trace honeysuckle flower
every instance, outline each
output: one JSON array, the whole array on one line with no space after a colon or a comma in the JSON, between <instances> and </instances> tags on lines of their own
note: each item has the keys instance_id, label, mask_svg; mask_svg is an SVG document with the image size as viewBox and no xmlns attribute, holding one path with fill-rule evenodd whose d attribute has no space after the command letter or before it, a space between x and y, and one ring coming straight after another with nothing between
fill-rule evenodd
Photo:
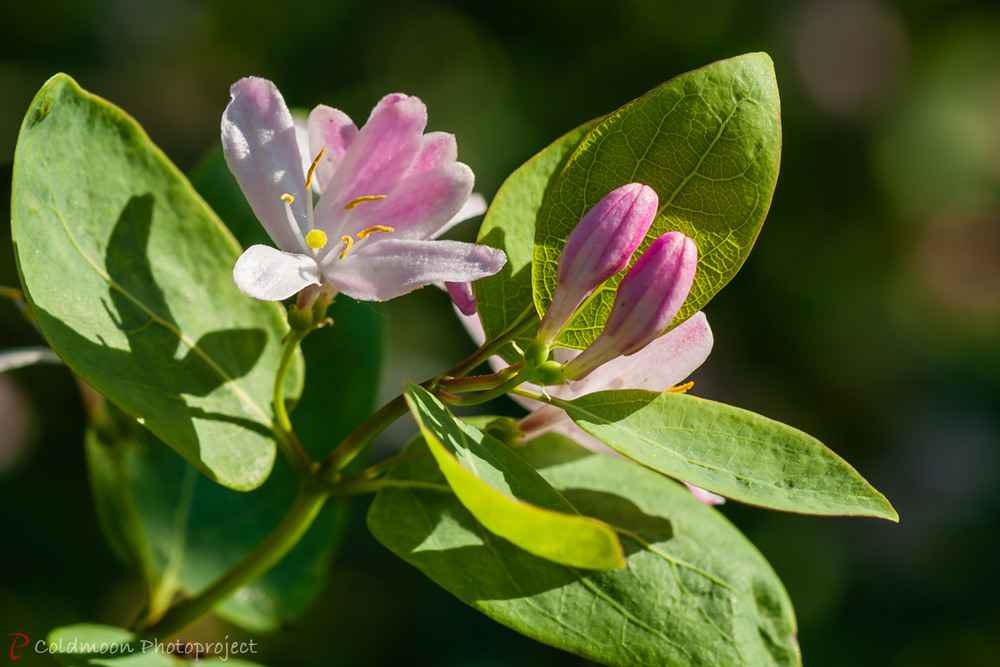
<instances>
[{"instance_id":1,"label":"honeysuckle flower","mask_svg":"<svg viewBox=\"0 0 1000 667\"><path fill-rule=\"evenodd\" d=\"M557 288L539 327L538 340L544 343L550 343L569 321L578 307L596 288L628 265L635 251L643 240L657 212L658 198L654 189L639 183L630 183L613 190L587 212L569 235L560 257L557 272Z\"/></svg>"},{"instance_id":2,"label":"honeysuckle flower","mask_svg":"<svg viewBox=\"0 0 1000 667\"><path fill-rule=\"evenodd\" d=\"M622 356L609 360L581 380L546 387L545 392L550 396L568 401L590 393L607 390L638 389L659 392L674 389L706 360L713 346L713 334L703 313L698 312L671 331L657 338L630 356ZM582 429L560 408L510 393L510 397L530 412L517 423L525 442L550 431L566 436L590 450L604 455L621 456L602 442ZM477 345L482 345L486 340L478 315L464 316L456 309L463 323ZM724 498L694 485L684 483L699 501L709 505L724 503ZM557 362L567 363L580 354L579 351L556 347L553 353ZM508 365L500 356L493 356L488 361L496 372ZM541 393L540 387L524 383L524 388Z\"/></svg>"},{"instance_id":3,"label":"honeysuckle flower","mask_svg":"<svg viewBox=\"0 0 1000 667\"><path fill-rule=\"evenodd\" d=\"M586 349L563 366L563 374L567 379L578 380L617 357L631 355L643 349L666 331L690 292L697 266L697 247L693 241L680 232L669 232L657 238L635 263L619 284L611 311L599 336Z\"/></svg>"},{"instance_id":4,"label":"honeysuckle flower","mask_svg":"<svg viewBox=\"0 0 1000 667\"><path fill-rule=\"evenodd\" d=\"M277 247L255 245L245 251L234 268L234 280L245 295L264 300L283 300L312 285L363 300L387 300L432 283L467 282L497 273L507 259L502 251L476 244L436 239L465 215L481 214L484 203L471 195L474 177L470 169L458 161L454 135L441 132L423 133L427 121L426 108L418 98L395 94L382 98L360 130L343 112L321 105L311 111L305 128L298 129L279 91L266 79L251 77L235 82L221 123L225 159L255 213ZM299 148L307 139L308 151Z\"/></svg>"}]
</instances>

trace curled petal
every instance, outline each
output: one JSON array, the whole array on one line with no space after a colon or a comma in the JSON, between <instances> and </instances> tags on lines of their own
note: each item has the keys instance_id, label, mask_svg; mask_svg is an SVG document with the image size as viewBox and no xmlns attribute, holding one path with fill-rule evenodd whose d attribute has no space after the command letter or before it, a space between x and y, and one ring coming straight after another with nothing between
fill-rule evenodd
<instances>
[{"instance_id":1,"label":"curled petal","mask_svg":"<svg viewBox=\"0 0 1000 667\"><path fill-rule=\"evenodd\" d=\"M458 224L471 218L484 214L488 208L487 204L483 196L477 193L472 193L458 211L447 223L432 234L429 238L433 239L438 238Z\"/></svg>"},{"instance_id":2,"label":"curled petal","mask_svg":"<svg viewBox=\"0 0 1000 667\"><path fill-rule=\"evenodd\" d=\"M467 282L497 273L507 261L502 251L487 246L451 241L428 241L401 239L386 239L366 244L330 265L325 274L329 282L346 295L359 300L382 301L400 296L420 287L439 282Z\"/></svg>"},{"instance_id":3,"label":"curled petal","mask_svg":"<svg viewBox=\"0 0 1000 667\"><path fill-rule=\"evenodd\" d=\"M455 306L463 315L469 316L477 314L476 306L477 300L471 289L471 283L467 282L447 282L445 287Z\"/></svg>"},{"instance_id":4,"label":"curled petal","mask_svg":"<svg viewBox=\"0 0 1000 667\"><path fill-rule=\"evenodd\" d=\"M424 171L405 178L387 198L362 204L357 207L349 223L339 231L349 234L378 225L392 227L394 238L425 239L431 237L449 222L470 196L474 181L474 176L470 168L462 163L452 163L447 166ZM335 233L337 229L324 232Z\"/></svg>"},{"instance_id":5,"label":"curled petal","mask_svg":"<svg viewBox=\"0 0 1000 667\"><path fill-rule=\"evenodd\" d=\"M237 261L233 271L234 280L242 293L257 299L267 301L280 301L292 296L310 285L320 285L321 279L317 263L314 258L302 254L283 252L265 245L254 245L247 249Z\"/></svg>"},{"instance_id":6,"label":"curled petal","mask_svg":"<svg viewBox=\"0 0 1000 667\"><path fill-rule=\"evenodd\" d=\"M296 251L301 247L287 221L285 206L280 197L284 193L292 194L296 198L291 207L303 235L309 231L305 207L306 201L301 195L304 184L303 160L298 149L294 122L281 95L271 82L261 78L249 77L237 81L231 88L231 99L223 115L221 130L225 159L257 217L277 246L285 250Z\"/></svg>"},{"instance_id":7,"label":"curled petal","mask_svg":"<svg viewBox=\"0 0 1000 667\"><path fill-rule=\"evenodd\" d=\"M313 188L317 192L322 193L340 164L358 132L357 128L351 119L343 112L325 105L319 105L313 109L308 118L308 131L307 170L321 150L325 149L314 175Z\"/></svg>"},{"instance_id":8,"label":"curled petal","mask_svg":"<svg viewBox=\"0 0 1000 667\"><path fill-rule=\"evenodd\" d=\"M713 506L725 503L725 498L719 495L697 486L684 482L684 484L695 498L707 506Z\"/></svg>"},{"instance_id":9,"label":"curled petal","mask_svg":"<svg viewBox=\"0 0 1000 667\"><path fill-rule=\"evenodd\" d=\"M572 399L592 392L616 389L642 389L658 392L663 392L679 384L703 363L710 354L714 341L713 335L704 314L699 311L676 328L651 342L632 355L617 357L606 362L581 380L569 383L569 395L560 394L560 398Z\"/></svg>"},{"instance_id":10,"label":"curled petal","mask_svg":"<svg viewBox=\"0 0 1000 667\"><path fill-rule=\"evenodd\" d=\"M324 223L334 225L342 217L344 206L361 196L390 195L409 168L420 148L427 115L425 106L418 98L395 94L384 97L373 110L367 122L353 138L331 180L323 186L328 194L320 198L315 213L318 227Z\"/></svg>"}]
</instances>

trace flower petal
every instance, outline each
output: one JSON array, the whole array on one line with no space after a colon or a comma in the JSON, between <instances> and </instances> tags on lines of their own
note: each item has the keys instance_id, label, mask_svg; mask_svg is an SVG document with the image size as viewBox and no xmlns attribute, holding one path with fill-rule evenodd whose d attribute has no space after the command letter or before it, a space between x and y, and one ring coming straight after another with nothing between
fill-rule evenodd
<instances>
[{"instance_id":1,"label":"flower petal","mask_svg":"<svg viewBox=\"0 0 1000 667\"><path fill-rule=\"evenodd\" d=\"M474 176L470 168L462 163L453 162L449 165L417 173L402 180L394 191L385 199L363 203L355 209L349 223L339 229L323 229L329 234L355 234L361 230L379 225L394 228L393 238L428 239L449 222L469 198L474 182Z\"/></svg>"},{"instance_id":2,"label":"flower petal","mask_svg":"<svg viewBox=\"0 0 1000 667\"><path fill-rule=\"evenodd\" d=\"M333 176L358 132L357 128L351 119L343 112L325 105L319 105L313 109L308 118L308 128L309 144L306 170L322 149L326 148L314 174L313 189L317 192L322 192Z\"/></svg>"},{"instance_id":3,"label":"flower petal","mask_svg":"<svg viewBox=\"0 0 1000 667\"><path fill-rule=\"evenodd\" d=\"M294 122L281 95L271 82L257 77L249 77L237 81L231 88L231 99L223 115L221 130L225 159L257 217L277 246L288 251L300 251L300 245L287 220L285 206L280 197L286 192L296 197L292 209L303 235L309 231L306 215L305 199L301 197L305 177L296 140Z\"/></svg>"},{"instance_id":4,"label":"flower petal","mask_svg":"<svg viewBox=\"0 0 1000 667\"><path fill-rule=\"evenodd\" d=\"M421 147L422 133L427 121L426 107L418 98L395 94L384 97L373 110L367 122L352 140L331 180L324 184L326 195L320 198L315 213L317 221L324 221L327 228L339 236L339 221L344 218L344 207L358 197L390 194L408 170Z\"/></svg>"},{"instance_id":5,"label":"flower petal","mask_svg":"<svg viewBox=\"0 0 1000 667\"><path fill-rule=\"evenodd\" d=\"M470 282L449 282L444 284L446 290L451 298L454 305L463 315L469 316L477 314L476 306L478 300L472 291Z\"/></svg>"},{"instance_id":6,"label":"flower petal","mask_svg":"<svg viewBox=\"0 0 1000 667\"><path fill-rule=\"evenodd\" d=\"M705 315L699 311L679 326L648 344L643 348L631 355L617 357L602 364L582 379L568 384L568 394L560 394L561 398L569 400L592 392L614 389L643 389L651 391L662 392L680 383L706 360L712 349L714 339Z\"/></svg>"},{"instance_id":7,"label":"flower petal","mask_svg":"<svg viewBox=\"0 0 1000 667\"><path fill-rule=\"evenodd\" d=\"M310 285L319 285L321 281L318 265L314 258L301 254L284 252L265 245L254 245L247 249L238 259L233 271L234 280L241 292L248 296L265 301L280 301L292 296Z\"/></svg>"},{"instance_id":8,"label":"flower petal","mask_svg":"<svg viewBox=\"0 0 1000 667\"><path fill-rule=\"evenodd\" d=\"M447 223L432 234L429 238L433 239L438 238L458 224L472 218L483 214L487 211L488 207L487 203L483 196L473 192L458 211Z\"/></svg>"},{"instance_id":9,"label":"flower petal","mask_svg":"<svg viewBox=\"0 0 1000 667\"><path fill-rule=\"evenodd\" d=\"M391 238L367 243L346 255L345 259L334 261L325 271L326 279L343 293L355 299L370 301L383 301L405 294L417 288L438 282L464 282L478 279L498 272L506 262L506 257L502 251L487 246L453 241L429 241Z\"/></svg>"},{"instance_id":10,"label":"flower petal","mask_svg":"<svg viewBox=\"0 0 1000 667\"><path fill-rule=\"evenodd\" d=\"M446 132L431 132L424 135L421 140L419 151L409 168L408 174L413 174L421 171L449 165L457 160L457 143L454 135Z\"/></svg>"},{"instance_id":11,"label":"flower petal","mask_svg":"<svg viewBox=\"0 0 1000 667\"><path fill-rule=\"evenodd\" d=\"M683 482L684 484L695 498L707 506L713 506L725 503L725 499L724 497L686 482Z\"/></svg>"}]
</instances>

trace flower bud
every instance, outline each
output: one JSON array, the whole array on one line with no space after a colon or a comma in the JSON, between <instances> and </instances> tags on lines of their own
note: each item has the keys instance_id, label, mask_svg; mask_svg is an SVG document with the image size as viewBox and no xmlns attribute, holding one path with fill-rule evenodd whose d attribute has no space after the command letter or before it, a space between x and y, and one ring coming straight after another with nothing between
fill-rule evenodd
<instances>
[{"instance_id":1,"label":"flower bud","mask_svg":"<svg viewBox=\"0 0 1000 667\"><path fill-rule=\"evenodd\" d=\"M680 232L670 232L657 238L636 262L620 283L612 309L601 335L587 348L564 367L564 376L571 380L580 379L602 364L614 358L636 352L663 334L679 311L692 286L697 264L697 247L693 241Z\"/></svg>"},{"instance_id":2,"label":"flower bud","mask_svg":"<svg viewBox=\"0 0 1000 667\"><path fill-rule=\"evenodd\" d=\"M568 322L583 301L606 280L626 267L639 244L643 241L658 208L658 198L653 188L637 183L629 183L611 192L587 212L568 237L558 264L556 290L539 328L538 339L548 345Z\"/></svg>"}]
</instances>

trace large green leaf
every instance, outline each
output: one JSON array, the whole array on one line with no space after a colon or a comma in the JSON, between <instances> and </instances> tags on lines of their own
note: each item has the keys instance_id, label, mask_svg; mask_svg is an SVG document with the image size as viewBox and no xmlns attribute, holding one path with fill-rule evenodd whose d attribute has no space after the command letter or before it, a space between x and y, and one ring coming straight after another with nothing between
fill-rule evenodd
<instances>
[{"instance_id":1,"label":"large green leaf","mask_svg":"<svg viewBox=\"0 0 1000 667\"><path fill-rule=\"evenodd\" d=\"M628 555L626 569L586 572L538 558L483 529L450 491L417 486L443 482L434 462L421 458L398 468L393 475L400 486L380 490L367 516L370 529L383 544L465 602L498 621L530 637L608 665L717 665L736 666L799 665L795 620L786 592L767 562L722 515L696 501L683 486L631 462L593 454L552 433L527 446L522 453L580 511L617 527Z\"/></svg>"},{"instance_id":2,"label":"large green leaf","mask_svg":"<svg viewBox=\"0 0 1000 667\"><path fill-rule=\"evenodd\" d=\"M34 100L23 123L15 155L12 204L13 239L25 292L41 329L52 346L72 370L147 427L210 478L240 491L259 486L268 476L274 460L271 395L285 325L280 308L244 297L234 286L230 272L241 248L183 177L129 116L110 104L83 91L71 78L60 74L46 83ZM288 384L289 396L296 396L301 386L301 364L297 363Z\"/></svg>"},{"instance_id":3,"label":"large green leaf","mask_svg":"<svg viewBox=\"0 0 1000 667\"><path fill-rule=\"evenodd\" d=\"M874 516L897 521L898 516L884 496L874 489L847 463L812 436L784 424L740 408L672 392L657 393L640 390L596 392L571 401L553 400L582 428L622 454L654 470L736 500L775 509L809 514Z\"/></svg>"},{"instance_id":4,"label":"large green leaf","mask_svg":"<svg viewBox=\"0 0 1000 667\"><path fill-rule=\"evenodd\" d=\"M603 522L582 516L521 457L498 440L465 423L457 421L436 398L420 386L406 383L405 397L428 446L446 480L462 503L485 528L533 554L569 566L593 569L609 569L625 566L621 546L614 530Z\"/></svg>"},{"instance_id":5,"label":"large green leaf","mask_svg":"<svg viewBox=\"0 0 1000 667\"><path fill-rule=\"evenodd\" d=\"M562 169L573 150L597 121L593 121L577 128L558 139L533 157L509 176L498 191L491 204L479 232L478 242L504 250L507 256L507 263L498 274L473 282L473 288L477 297L477 309L483 325L487 340L492 340L526 317L533 316L531 269L537 216L553 179ZM499 352L511 363L517 360L511 350L505 348Z\"/></svg>"},{"instance_id":6,"label":"large green leaf","mask_svg":"<svg viewBox=\"0 0 1000 667\"><path fill-rule=\"evenodd\" d=\"M538 216L532 273L535 303L539 313L545 313L556 287L557 263L566 239L585 212L612 190L631 181L651 185L659 195L660 208L640 252L665 231L680 230L697 242L699 253L698 270L691 293L674 322L675 326L703 307L736 273L751 250L769 207L778 172L780 152L780 107L772 62L765 53L753 53L718 62L673 79L608 116L585 137L556 178ZM581 350L598 336L610 311L617 285L623 274L618 274L597 291L559 339L564 346Z\"/></svg>"},{"instance_id":7,"label":"large green leaf","mask_svg":"<svg viewBox=\"0 0 1000 667\"><path fill-rule=\"evenodd\" d=\"M51 631L45 641L45 648L63 667L183 667L194 663L174 656L183 645L165 638L142 639L125 629L95 624L76 624L57 628ZM256 640L234 641L227 636L224 640L202 642L199 648L206 652L211 651L213 657L204 658L196 663L208 667L262 667L257 663L249 662L233 655L252 655L258 651L259 644ZM30 649L37 650L39 644L34 644Z\"/></svg>"}]
</instances>

